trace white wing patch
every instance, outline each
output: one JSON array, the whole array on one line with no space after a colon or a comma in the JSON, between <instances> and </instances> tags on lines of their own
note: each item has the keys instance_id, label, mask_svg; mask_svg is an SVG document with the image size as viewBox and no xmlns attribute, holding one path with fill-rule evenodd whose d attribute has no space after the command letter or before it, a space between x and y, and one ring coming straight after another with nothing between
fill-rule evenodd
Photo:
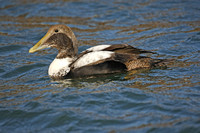
<instances>
[{"instance_id":1,"label":"white wing patch","mask_svg":"<svg viewBox=\"0 0 200 133\"><path fill-rule=\"evenodd\" d=\"M105 51L94 51L96 52L91 52L84 55L74 63L74 67L77 68L88 65L89 64L96 62L100 60L106 59L112 57L112 56L114 53L115 52Z\"/></svg>"},{"instance_id":2,"label":"white wing patch","mask_svg":"<svg viewBox=\"0 0 200 133\"><path fill-rule=\"evenodd\" d=\"M90 52L95 51L100 51L111 46L112 45L99 45L86 49L86 51L92 51Z\"/></svg>"},{"instance_id":3,"label":"white wing patch","mask_svg":"<svg viewBox=\"0 0 200 133\"><path fill-rule=\"evenodd\" d=\"M65 58L61 59L54 59L54 61L50 64L49 68L48 73L50 76L63 76L67 75L67 74L70 70L69 64L70 65L72 63L73 59L71 58Z\"/></svg>"}]
</instances>

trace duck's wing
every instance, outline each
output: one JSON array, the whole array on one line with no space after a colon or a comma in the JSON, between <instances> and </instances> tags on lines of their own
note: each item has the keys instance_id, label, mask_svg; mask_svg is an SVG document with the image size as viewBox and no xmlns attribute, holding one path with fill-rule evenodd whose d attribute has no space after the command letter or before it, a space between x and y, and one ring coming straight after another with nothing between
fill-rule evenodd
<instances>
[{"instance_id":1,"label":"duck's wing","mask_svg":"<svg viewBox=\"0 0 200 133\"><path fill-rule=\"evenodd\" d=\"M131 46L126 44L117 44L113 45L98 45L90 48L86 50L79 54L75 61L69 66L74 69L79 68L83 66L85 66L99 64L106 61L110 60L120 62L124 64L127 64L127 62L135 61L144 59L151 59L151 58L143 56L141 56L138 54L145 53L154 53L154 52L142 50ZM143 64L142 62L141 64Z\"/></svg>"},{"instance_id":2,"label":"duck's wing","mask_svg":"<svg viewBox=\"0 0 200 133\"><path fill-rule=\"evenodd\" d=\"M100 45L94 46L90 48L89 48L84 51L80 53L75 61L75 62L82 57L82 56L87 54L88 53L100 51L109 51L117 53L126 54L138 54L138 55L144 53L150 53L155 54L155 52L148 51L136 48L131 46L127 44L116 44L114 45ZM133 55L135 56L137 55L135 55Z\"/></svg>"},{"instance_id":3,"label":"duck's wing","mask_svg":"<svg viewBox=\"0 0 200 133\"><path fill-rule=\"evenodd\" d=\"M127 44L116 44L114 45L100 45L92 47L84 51L83 52L83 53L86 52L102 51L110 51L118 53L129 54L135 54L150 53L156 53L154 52L148 51L136 48L131 46Z\"/></svg>"},{"instance_id":4,"label":"duck's wing","mask_svg":"<svg viewBox=\"0 0 200 133\"><path fill-rule=\"evenodd\" d=\"M101 45L92 47L86 50L79 54L77 58L70 66L71 69L69 74L67 75L70 77L79 77L92 75L101 74L105 74L118 72L127 71L140 68L150 68L155 66L159 66L159 62L163 62L161 60L157 60L147 57L138 55L141 53L154 53L152 52L143 50L135 48L126 44L118 44L116 45Z\"/></svg>"},{"instance_id":5,"label":"duck's wing","mask_svg":"<svg viewBox=\"0 0 200 133\"><path fill-rule=\"evenodd\" d=\"M110 51L100 51L88 52L84 51L86 52L81 53L78 57L70 66L72 69L75 69L85 66L98 64L105 61L110 60L114 57L115 53Z\"/></svg>"},{"instance_id":6,"label":"duck's wing","mask_svg":"<svg viewBox=\"0 0 200 133\"><path fill-rule=\"evenodd\" d=\"M150 53L155 53L153 52L144 50L133 47L127 44L118 44L114 45L111 45L111 46L104 49L106 51L112 51L118 53L120 53L125 54L123 53L130 54L135 54Z\"/></svg>"},{"instance_id":7,"label":"duck's wing","mask_svg":"<svg viewBox=\"0 0 200 133\"><path fill-rule=\"evenodd\" d=\"M152 67L159 62L160 62L160 60L156 60L148 57L142 56L140 56L136 54L118 53L110 51L95 51L93 52L89 52L82 55L81 57L77 58L77 60L71 64L71 68L70 73L66 76L73 77L79 77L92 75L103 74L114 73L118 72L127 71L134 69L143 68L150 68Z\"/></svg>"},{"instance_id":8,"label":"duck's wing","mask_svg":"<svg viewBox=\"0 0 200 133\"><path fill-rule=\"evenodd\" d=\"M92 52L86 53L79 57L76 61L71 64L71 70L68 76L71 77L79 77L92 75L103 74L114 73L124 71L126 70L126 65L121 62L117 60L116 55L116 53L111 51L96 51Z\"/></svg>"}]
</instances>

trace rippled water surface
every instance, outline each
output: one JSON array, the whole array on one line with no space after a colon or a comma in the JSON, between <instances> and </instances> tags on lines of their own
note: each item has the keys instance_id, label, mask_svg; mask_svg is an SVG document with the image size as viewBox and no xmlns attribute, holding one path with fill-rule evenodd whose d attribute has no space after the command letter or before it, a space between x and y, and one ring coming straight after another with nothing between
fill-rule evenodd
<instances>
[{"instance_id":1,"label":"rippled water surface","mask_svg":"<svg viewBox=\"0 0 200 133\"><path fill-rule=\"evenodd\" d=\"M142 1L104 0L99 1L91 0L80 1L78 0L64 0L60 1L54 0L1 0L0 9L0 100L0 132L90 132L108 132L112 133L119 132L147 132L170 133L168 132L196 133L200 133L200 42L200 1L196 0L140 0ZM57 51L53 49L44 50L34 54L29 54L28 51L46 32L50 26L55 24L65 24L71 27L75 33L79 41L79 52L94 45L127 43L135 47L152 51L159 53L153 58L168 58L176 60L168 69L161 69L133 71L126 73L106 75L87 79L73 79L56 82L51 80L48 76L47 71L49 65L56 55Z\"/></svg>"}]
</instances>

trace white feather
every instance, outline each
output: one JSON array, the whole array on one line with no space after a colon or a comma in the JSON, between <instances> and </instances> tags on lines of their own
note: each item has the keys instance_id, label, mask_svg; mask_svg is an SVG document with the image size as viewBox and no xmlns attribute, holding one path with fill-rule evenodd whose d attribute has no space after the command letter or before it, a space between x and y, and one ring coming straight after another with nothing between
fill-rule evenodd
<instances>
[{"instance_id":1,"label":"white feather","mask_svg":"<svg viewBox=\"0 0 200 133\"><path fill-rule=\"evenodd\" d=\"M84 55L74 63L74 67L77 68L88 65L89 64L96 62L100 60L106 59L111 57L114 53L115 52L107 51L96 51L94 52L88 53Z\"/></svg>"},{"instance_id":2,"label":"white feather","mask_svg":"<svg viewBox=\"0 0 200 133\"><path fill-rule=\"evenodd\" d=\"M97 46L96 46L86 49L88 51L100 51L111 46L112 45L99 45Z\"/></svg>"},{"instance_id":3,"label":"white feather","mask_svg":"<svg viewBox=\"0 0 200 133\"><path fill-rule=\"evenodd\" d=\"M49 67L48 74L51 76L64 76L70 71L70 67L68 66L72 63L73 59L71 58L56 59L58 58L54 59L52 63L51 63Z\"/></svg>"}]
</instances>

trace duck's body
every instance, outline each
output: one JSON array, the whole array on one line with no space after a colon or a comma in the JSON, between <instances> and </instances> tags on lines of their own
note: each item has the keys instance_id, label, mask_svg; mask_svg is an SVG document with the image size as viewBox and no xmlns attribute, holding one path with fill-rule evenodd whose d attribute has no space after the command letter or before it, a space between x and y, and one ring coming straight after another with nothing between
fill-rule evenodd
<instances>
[{"instance_id":1,"label":"duck's body","mask_svg":"<svg viewBox=\"0 0 200 133\"><path fill-rule=\"evenodd\" d=\"M84 51L78 55L78 50L76 37L70 28L64 25L56 25L51 27L45 36L33 47L28 51L31 53L47 47L54 47L58 49L58 54L54 60L50 65L48 73L52 79L61 79L87 76L100 74L117 73L115 72L129 71L134 69L143 68L150 68L158 66L165 66L164 61L159 59L154 59L147 57L141 56L138 54L145 53L154 53L152 52L138 49L126 44L108 45L100 45L92 47Z\"/></svg>"}]
</instances>

